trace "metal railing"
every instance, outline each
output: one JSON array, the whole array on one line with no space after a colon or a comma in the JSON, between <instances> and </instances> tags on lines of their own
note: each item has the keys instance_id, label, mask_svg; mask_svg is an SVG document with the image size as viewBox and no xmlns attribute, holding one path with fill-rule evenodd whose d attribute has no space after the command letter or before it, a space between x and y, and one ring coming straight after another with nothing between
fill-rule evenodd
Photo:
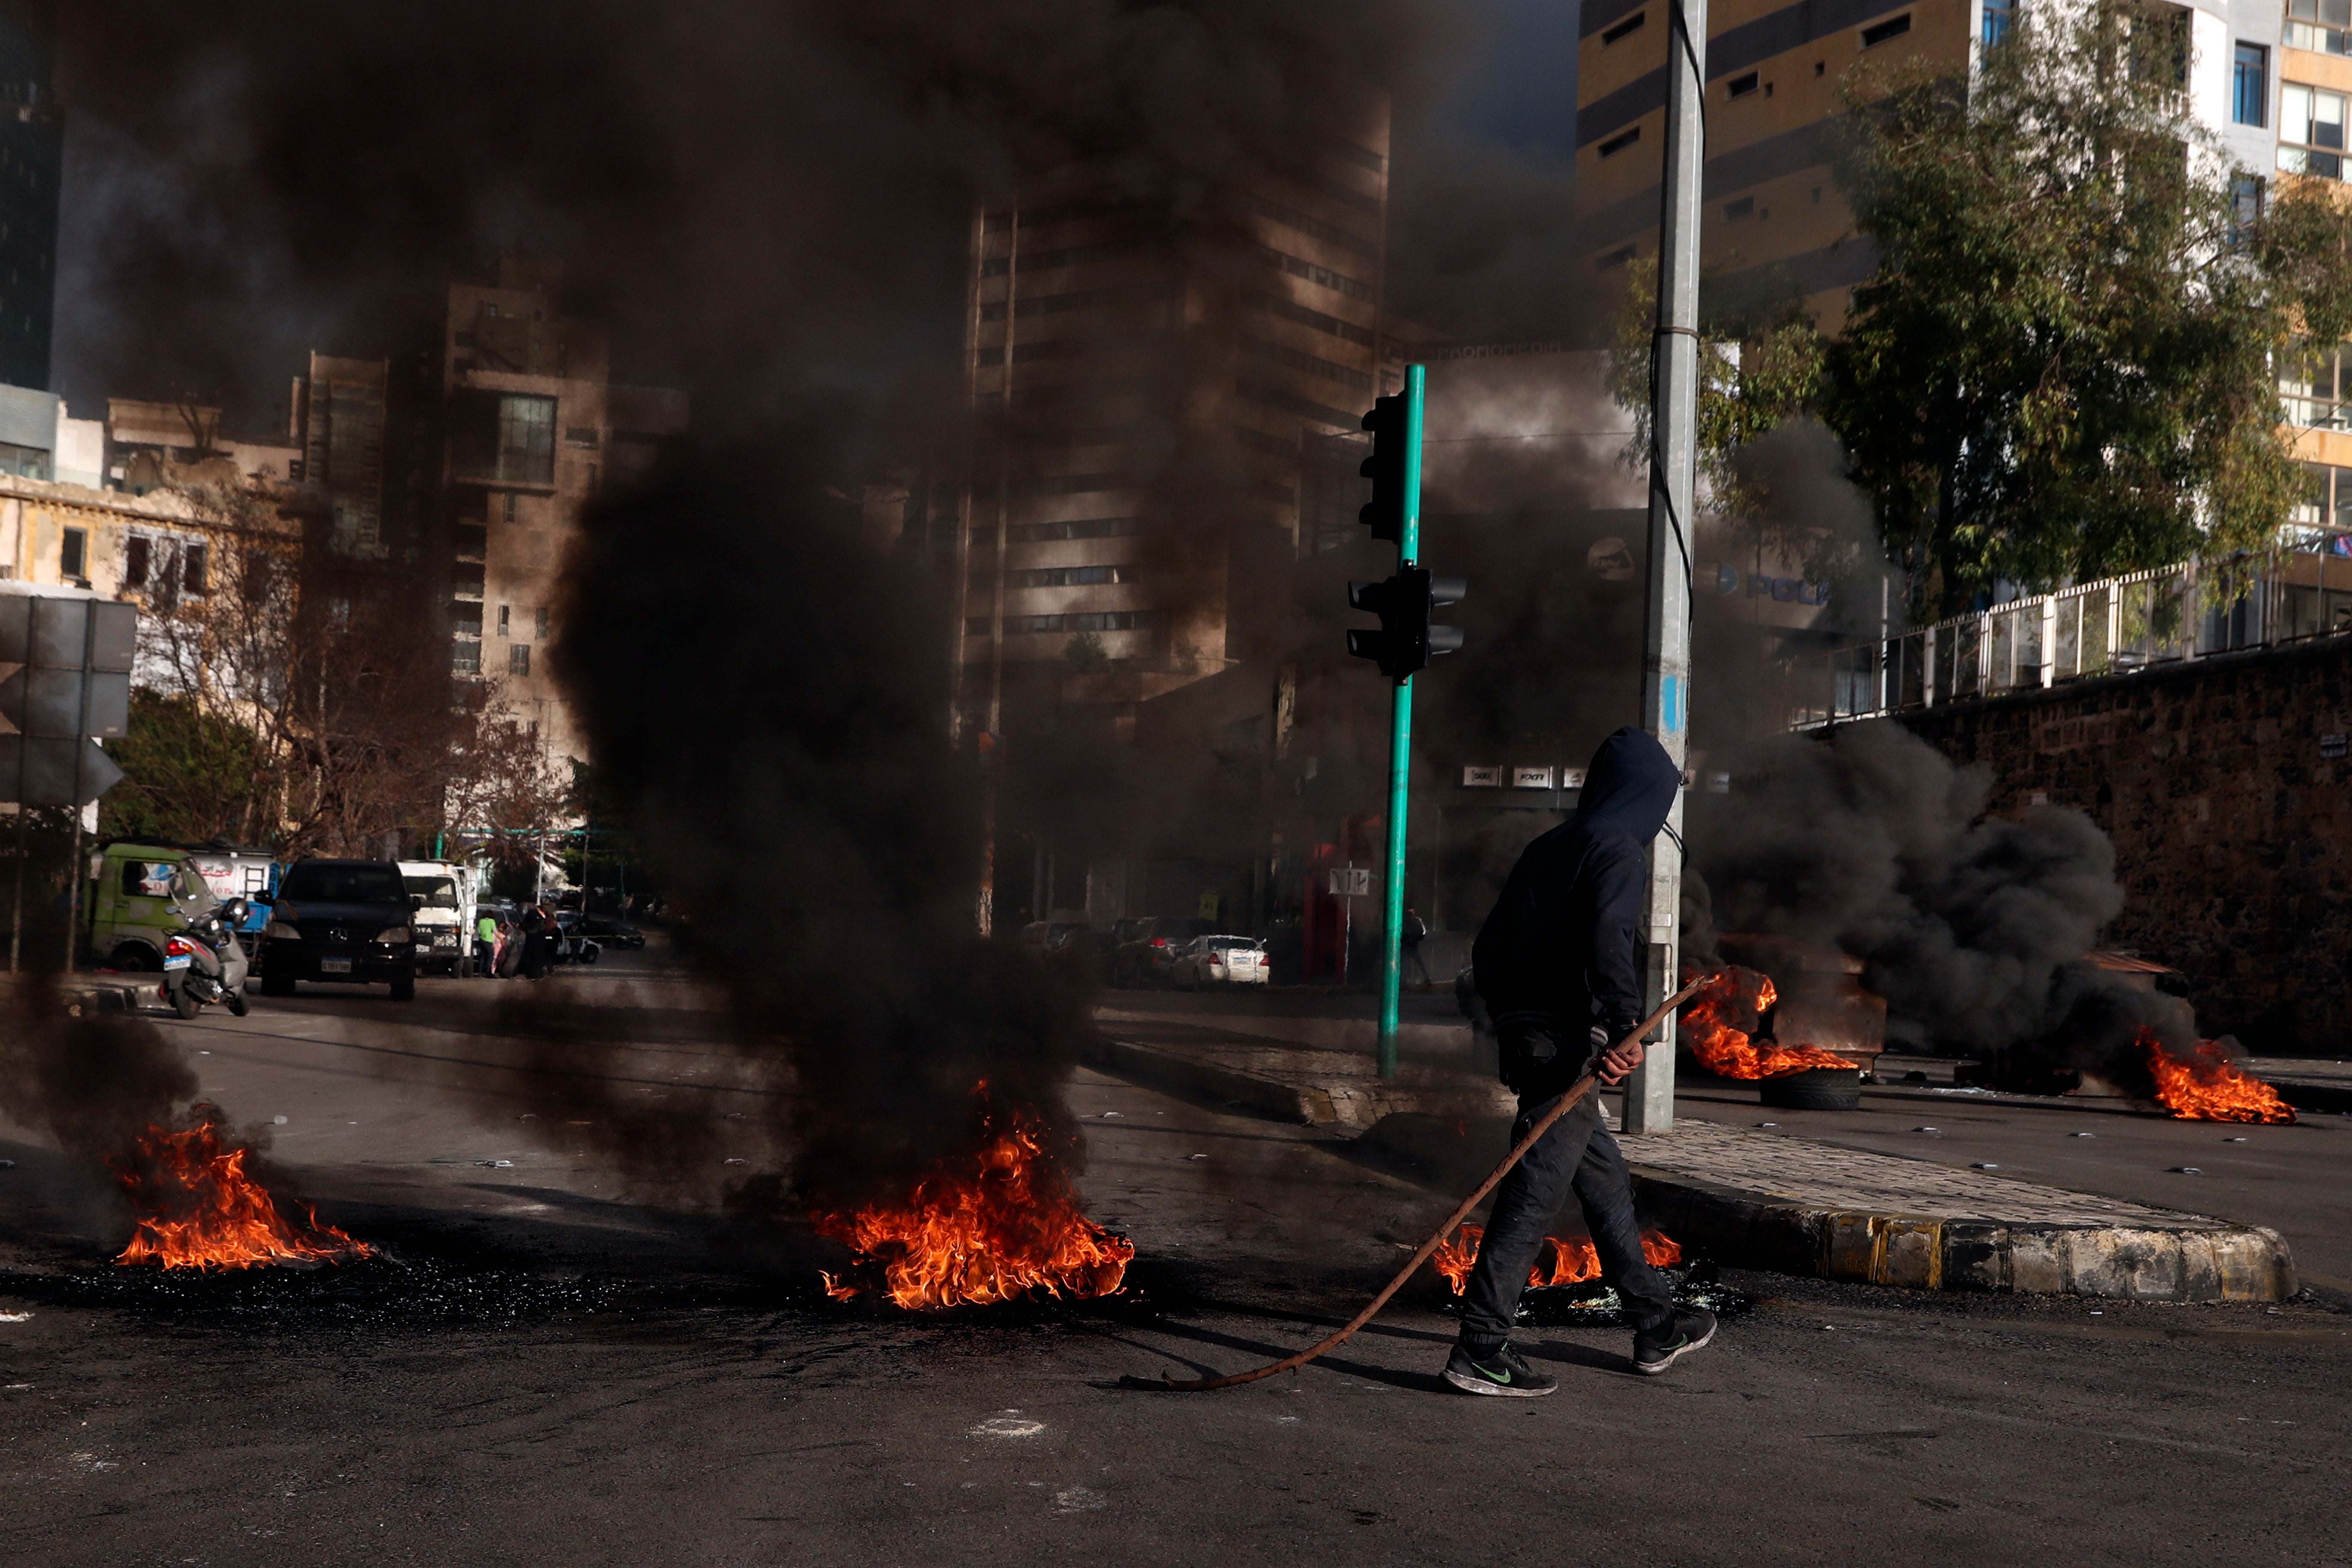
<instances>
[{"instance_id":1,"label":"metal railing","mask_svg":"<svg viewBox=\"0 0 2352 1568\"><path fill-rule=\"evenodd\" d=\"M2039 688L2352 630L2352 535L2326 535L2258 557L2159 568L2064 588L1790 663L1790 726L1805 728Z\"/></svg>"}]
</instances>

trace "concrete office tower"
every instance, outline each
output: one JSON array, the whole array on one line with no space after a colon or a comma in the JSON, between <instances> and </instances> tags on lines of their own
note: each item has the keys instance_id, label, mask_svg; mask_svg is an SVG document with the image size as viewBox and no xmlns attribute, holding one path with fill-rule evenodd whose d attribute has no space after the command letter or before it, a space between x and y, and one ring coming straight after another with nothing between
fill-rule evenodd
<instances>
[{"instance_id":1,"label":"concrete office tower","mask_svg":"<svg viewBox=\"0 0 2352 1568\"><path fill-rule=\"evenodd\" d=\"M2017 0L1920 0L1906 5L1737 0L1709 6L1704 250L1709 298L1738 299L1747 290L1794 289L1826 329L1843 320L1848 290L1875 268L1874 248L1857 237L1831 170L1840 79L1859 62L1917 57L1957 70L2008 35ZM1585 0L1580 21L1576 162L1587 267L1604 278L1655 248L1670 0ZM2232 161L2258 173L2273 167L2279 135L2274 103L2282 20L2279 0L2197 0L2188 6L2190 105Z\"/></svg>"},{"instance_id":2,"label":"concrete office tower","mask_svg":"<svg viewBox=\"0 0 2352 1568\"><path fill-rule=\"evenodd\" d=\"M967 363L978 430L959 519L935 518L933 531L962 527L959 561L958 722L964 732L1048 721L1056 710L1083 709L1130 736L1139 705L1226 669L1240 658L1257 560L1287 561L1314 544L1301 525L1302 459L1318 443L1356 430L1378 389L1389 139L1384 108L1301 159L1289 174L1254 175L1241 188L1201 193L1187 211L1118 198L1101 172L1078 167L1026 184L1016 201L987 207L974 223Z\"/></svg>"},{"instance_id":3,"label":"concrete office tower","mask_svg":"<svg viewBox=\"0 0 2352 1568\"><path fill-rule=\"evenodd\" d=\"M452 284L435 361L432 388L442 442L436 471L447 520L453 668L461 676L495 674L517 719L533 727L550 758L585 757L585 743L545 662L562 561L586 505L604 484L649 468L661 439L685 430L688 406L682 392L612 384L606 329L563 310L560 266L505 258L493 282Z\"/></svg>"},{"instance_id":4,"label":"concrete office tower","mask_svg":"<svg viewBox=\"0 0 2352 1568\"><path fill-rule=\"evenodd\" d=\"M49 388L63 136L61 122L51 98L53 11L47 0L0 0L0 384L45 391Z\"/></svg>"}]
</instances>

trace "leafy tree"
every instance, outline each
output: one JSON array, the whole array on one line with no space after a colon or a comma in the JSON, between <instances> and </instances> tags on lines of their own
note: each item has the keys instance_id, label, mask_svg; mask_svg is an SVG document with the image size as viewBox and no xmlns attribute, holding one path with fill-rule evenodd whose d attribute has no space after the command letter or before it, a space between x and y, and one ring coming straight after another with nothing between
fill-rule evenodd
<instances>
[{"instance_id":1,"label":"leafy tree","mask_svg":"<svg viewBox=\"0 0 2352 1568\"><path fill-rule=\"evenodd\" d=\"M100 802L100 832L104 837L166 842L203 842L217 836L243 841L250 826L245 812L254 781L263 772L260 738L236 720L199 705L194 698L142 689L132 691L127 732L108 752L125 775Z\"/></svg>"},{"instance_id":2,"label":"leafy tree","mask_svg":"<svg viewBox=\"0 0 2352 1568\"><path fill-rule=\"evenodd\" d=\"M1696 405L1696 455L1706 507L1720 515L1760 519L1770 510L1769 494L1738 460L1740 452L1763 435L1801 414L1817 395L1822 367L1822 339L1792 298L1742 310L1704 310L1700 325L1700 383ZM1650 450L1653 353L1658 268L1655 257L1642 257L1628 264L1628 285L1613 319L1607 382L1614 400L1634 415L1636 426L1623 457L1636 468L1647 464Z\"/></svg>"},{"instance_id":3,"label":"leafy tree","mask_svg":"<svg viewBox=\"0 0 2352 1568\"><path fill-rule=\"evenodd\" d=\"M1886 543L1911 567L1915 607L1927 615L1954 613L2002 579L2035 586L2267 546L2299 487L2281 424L2275 363L2300 332L2332 344L2352 326L2352 280L2342 218L2317 184L2286 180L2262 203L2259 184L2229 163L2188 114L2180 13L2134 0L2104 0L2091 6L2022 10L2010 40L1986 52L1973 80L1914 68L1850 73L1844 91L1852 136L1839 175L1861 231L1879 247L1879 270L1855 289L1844 333L1829 347L1822 414L1850 451L1853 479L1873 495Z\"/></svg>"}]
</instances>

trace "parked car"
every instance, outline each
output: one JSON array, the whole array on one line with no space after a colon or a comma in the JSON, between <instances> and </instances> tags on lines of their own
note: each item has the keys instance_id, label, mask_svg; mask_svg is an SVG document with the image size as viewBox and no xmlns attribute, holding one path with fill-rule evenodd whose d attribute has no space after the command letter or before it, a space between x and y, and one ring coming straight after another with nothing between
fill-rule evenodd
<instances>
[{"instance_id":1,"label":"parked car","mask_svg":"<svg viewBox=\"0 0 2352 1568\"><path fill-rule=\"evenodd\" d=\"M1023 944L1046 952L1059 952L1076 942L1086 939L1088 928L1080 922L1039 921L1028 923L1021 931L1020 940Z\"/></svg>"},{"instance_id":2,"label":"parked car","mask_svg":"<svg viewBox=\"0 0 2352 1568\"><path fill-rule=\"evenodd\" d=\"M646 944L643 931L627 920L614 916L587 916L580 923L580 931L583 935L593 938L605 947L625 950L640 950Z\"/></svg>"},{"instance_id":3,"label":"parked car","mask_svg":"<svg viewBox=\"0 0 2352 1568\"><path fill-rule=\"evenodd\" d=\"M1194 938L1181 948L1171 965L1171 981L1181 989L1195 990L1210 984L1264 984L1269 982L1270 967L1260 940L1231 934L1209 934Z\"/></svg>"},{"instance_id":4,"label":"parked car","mask_svg":"<svg viewBox=\"0 0 2352 1568\"><path fill-rule=\"evenodd\" d=\"M394 1001L413 1000L416 968L410 896L398 866L390 862L346 859L300 860L286 869L264 933L261 989L266 995L293 995L297 981L358 984L388 983Z\"/></svg>"},{"instance_id":5,"label":"parked car","mask_svg":"<svg viewBox=\"0 0 2352 1568\"><path fill-rule=\"evenodd\" d=\"M1194 937L1210 931L1213 922L1199 919L1174 917L1150 917L1131 921L1132 933L1118 946L1112 974L1114 984L1133 986L1169 982L1176 952Z\"/></svg>"},{"instance_id":6,"label":"parked car","mask_svg":"<svg viewBox=\"0 0 2352 1568\"><path fill-rule=\"evenodd\" d=\"M601 943L583 931L584 919L578 910L558 910L553 917L555 923L551 956L554 963L596 963L601 956Z\"/></svg>"}]
</instances>

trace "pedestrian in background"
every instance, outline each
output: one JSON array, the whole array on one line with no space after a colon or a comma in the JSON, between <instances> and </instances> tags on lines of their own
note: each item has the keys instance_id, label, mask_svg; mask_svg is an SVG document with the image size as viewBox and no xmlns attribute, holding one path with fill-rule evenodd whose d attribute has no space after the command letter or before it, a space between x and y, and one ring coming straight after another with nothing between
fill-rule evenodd
<instances>
[{"instance_id":1,"label":"pedestrian in background","mask_svg":"<svg viewBox=\"0 0 2352 1568\"><path fill-rule=\"evenodd\" d=\"M497 947L499 926L496 917L487 910L478 910L476 925L473 972L477 976L495 977Z\"/></svg>"},{"instance_id":2,"label":"pedestrian in background","mask_svg":"<svg viewBox=\"0 0 2352 1568\"><path fill-rule=\"evenodd\" d=\"M1428 933L1428 928L1411 904L1405 906L1400 934L1401 947L1401 970L1418 971L1420 986L1425 991L1433 984L1422 951L1422 944Z\"/></svg>"},{"instance_id":3,"label":"pedestrian in background","mask_svg":"<svg viewBox=\"0 0 2352 1568\"><path fill-rule=\"evenodd\" d=\"M549 966L553 926L552 917L543 906L534 905L524 912L522 969L523 977L536 980L544 976Z\"/></svg>"}]
</instances>

